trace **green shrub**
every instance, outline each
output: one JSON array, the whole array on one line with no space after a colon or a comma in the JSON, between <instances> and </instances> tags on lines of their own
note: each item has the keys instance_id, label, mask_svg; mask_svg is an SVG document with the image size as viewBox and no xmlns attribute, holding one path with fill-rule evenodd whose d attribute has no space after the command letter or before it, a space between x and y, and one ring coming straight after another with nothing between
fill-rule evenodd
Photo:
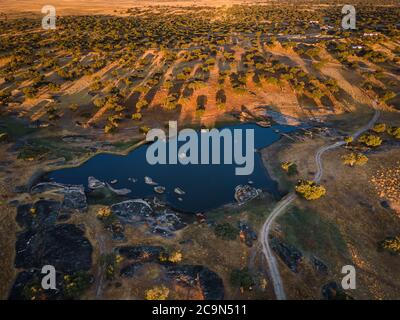
<instances>
[{"instance_id":1,"label":"green shrub","mask_svg":"<svg viewBox=\"0 0 400 320\"><path fill-rule=\"evenodd\" d=\"M387 128L386 129L386 124L382 123L378 123L380 124L376 124L373 128L372 130L377 133L381 133L385 132Z\"/></svg>"},{"instance_id":2,"label":"green shrub","mask_svg":"<svg viewBox=\"0 0 400 320\"><path fill-rule=\"evenodd\" d=\"M364 134L357 140L360 142L361 142L370 147L374 147L379 146L382 144L382 139L378 136L371 134Z\"/></svg>"},{"instance_id":3,"label":"green shrub","mask_svg":"<svg viewBox=\"0 0 400 320\"><path fill-rule=\"evenodd\" d=\"M400 234L399 236L393 237L389 237L379 243L379 247L393 254L400 254Z\"/></svg>"},{"instance_id":4,"label":"green shrub","mask_svg":"<svg viewBox=\"0 0 400 320\"><path fill-rule=\"evenodd\" d=\"M388 134L392 136L397 139L400 139L400 127L391 127L387 129Z\"/></svg>"},{"instance_id":5,"label":"green shrub","mask_svg":"<svg viewBox=\"0 0 400 320\"><path fill-rule=\"evenodd\" d=\"M233 269L230 275L230 281L231 285L238 288L242 288L245 290L249 290L254 284L253 278L252 277L247 268L243 268L245 269Z\"/></svg>"},{"instance_id":6,"label":"green shrub","mask_svg":"<svg viewBox=\"0 0 400 320\"><path fill-rule=\"evenodd\" d=\"M214 232L216 236L225 240L235 240L237 237L239 233L239 230L228 223L222 223L224 224L219 224L215 226Z\"/></svg>"},{"instance_id":7,"label":"green shrub","mask_svg":"<svg viewBox=\"0 0 400 320\"><path fill-rule=\"evenodd\" d=\"M63 280L63 290L66 297L70 299L78 299L83 293L90 285L92 279L91 275L84 271L80 271L70 275L64 275Z\"/></svg>"},{"instance_id":8,"label":"green shrub","mask_svg":"<svg viewBox=\"0 0 400 320\"><path fill-rule=\"evenodd\" d=\"M281 164L281 168L289 175L287 176L293 176L298 174L297 165L295 163L288 161L290 162L284 162Z\"/></svg>"},{"instance_id":9,"label":"green shrub","mask_svg":"<svg viewBox=\"0 0 400 320\"><path fill-rule=\"evenodd\" d=\"M359 153L355 154L356 153L351 153L344 156L343 157L343 163L350 166L359 165L363 165L367 163L368 162L368 158L363 154Z\"/></svg>"}]
</instances>

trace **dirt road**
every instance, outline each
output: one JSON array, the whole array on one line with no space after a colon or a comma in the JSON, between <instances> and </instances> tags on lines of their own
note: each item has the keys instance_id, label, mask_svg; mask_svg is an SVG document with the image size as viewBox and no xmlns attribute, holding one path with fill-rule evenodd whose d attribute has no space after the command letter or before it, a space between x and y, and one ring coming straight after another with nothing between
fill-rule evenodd
<instances>
[{"instance_id":1,"label":"dirt road","mask_svg":"<svg viewBox=\"0 0 400 320\"><path fill-rule=\"evenodd\" d=\"M262 244L262 251L267 261L271 280L273 284L275 295L277 300L285 300L286 298L282 281L279 271L276 259L269 245L269 234L272 226L276 218L284 213L287 208L296 198L296 194L292 192L279 201L271 213L266 220L260 232L260 237ZM338 141L336 143L320 148L314 157L317 167L317 171L314 178L314 182L318 183L321 179L323 174L322 157L323 154L328 151L339 147L345 144L345 141ZM367 124L352 135L354 140L367 130L371 129L378 119L380 115L380 112L377 108L376 102L373 102L374 114L373 118Z\"/></svg>"}]
</instances>

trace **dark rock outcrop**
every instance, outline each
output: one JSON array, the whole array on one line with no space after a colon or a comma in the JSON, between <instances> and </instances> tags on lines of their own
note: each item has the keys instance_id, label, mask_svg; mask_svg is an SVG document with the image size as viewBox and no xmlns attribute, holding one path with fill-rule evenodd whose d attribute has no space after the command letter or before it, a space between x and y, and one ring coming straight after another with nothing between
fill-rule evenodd
<instances>
[{"instance_id":1,"label":"dark rock outcrop","mask_svg":"<svg viewBox=\"0 0 400 320\"><path fill-rule=\"evenodd\" d=\"M312 256L311 259L311 261L315 270L319 273L323 275L327 275L328 273L328 268L326 264L321 261L321 260L314 256Z\"/></svg>"},{"instance_id":2,"label":"dark rock outcrop","mask_svg":"<svg viewBox=\"0 0 400 320\"><path fill-rule=\"evenodd\" d=\"M198 281L203 293L205 300L222 300L224 297L224 288L222 280L216 273L210 270L206 267L199 265L166 265L167 275L174 280L182 283L184 281L186 285L190 286L194 286Z\"/></svg>"},{"instance_id":3,"label":"dark rock outcrop","mask_svg":"<svg viewBox=\"0 0 400 320\"><path fill-rule=\"evenodd\" d=\"M283 261L293 272L297 273L298 271L298 266L303 256L301 252L298 249L293 246L286 243L275 237L271 237L271 247Z\"/></svg>"},{"instance_id":4,"label":"dark rock outcrop","mask_svg":"<svg viewBox=\"0 0 400 320\"><path fill-rule=\"evenodd\" d=\"M88 187L93 190L103 188L105 187L105 183L99 180L92 176L89 176L88 179Z\"/></svg>"},{"instance_id":5,"label":"dark rock outcrop","mask_svg":"<svg viewBox=\"0 0 400 320\"><path fill-rule=\"evenodd\" d=\"M77 271L90 269L92 261L92 247L89 241L84 236L84 232L73 224L59 224L37 231L29 229L19 234L16 244L16 249L15 266L18 268L42 268L43 265L52 265L60 272L72 273Z\"/></svg>"},{"instance_id":6,"label":"dark rock outcrop","mask_svg":"<svg viewBox=\"0 0 400 320\"><path fill-rule=\"evenodd\" d=\"M329 300L353 300L353 298L344 291L335 281L331 281L322 287L322 295L324 299Z\"/></svg>"},{"instance_id":7,"label":"dark rock outcrop","mask_svg":"<svg viewBox=\"0 0 400 320\"><path fill-rule=\"evenodd\" d=\"M257 239L257 235L256 233L247 222L243 221L239 221L238 224L239 229L242 234L243 232L245 244L249 247L252 247L253 243L253 241L256 241Z\"/></svg>"},{"instance_id":8,"label":"dark rock outcrop","mask_svg":"<svg viewBox=\"0 0 400 320\"><path fill-rule=\"evenodd\" d=\"M51 193L60 194L64 195L62 206L63 210L68 211L72 210L85 211L87 210L87 200L85 192L83 185L75 185L63 184L52 182L42 182L33 186L30 191L32 194L45 193Z\"/></svg>"},{"instance_id":9,"label":"dark rock outcrop","mask_svg":"<svg viewBox=\"0 0 400 320\"><path fill-rule=\"evenodd\" d=\"M142 246L124 246L116 248L116 250L120 255L129 260L133 260L143 262L154 262L159 260L160 255L165 254L166 250L160 246L148 246L144 245Z\"/></svg>"},{"instance_id":10,"label":"dark rock outcrop","mask_svg":"<svg viewBox=\"0 0 400 320\"><path fill-rule=\"evenodd\" d=\"M24 291L27 289L28 285L40 284L43 276L39 270L30 269L30 270L23 271L18 274L12 287L9 296L9 300L23 300L27 299ZM47 300L53 300L62 299L62 292L58 289L54 290L50 289L43 292L43 297ZM56 284L56 288L61 288L62 277L57 277Z\"/></svg>"},{"instance_id":11,"label":"dark rock outcrop","mask_svg":"<svg viewBox=\"0 0 400 320\"><path fill-rule=\"evenodd\" d=\"M61 191L64 195L64 200L62 204L63 209L68 211L69 210L87 211L87 201L83 186L71 186L67 188L66 188Z\"/></svg>"},{"instance_id":12,"label":"dark rock outcrop","mask_svg":"<svg viewBox=\"0 0 400 320\"><path fill-rule=\"evenodd\" d=\"M174 232L185 227L187 225L182 220L179 214L168 208L163 208L165 209L155 211L149 203L140 199L135 200L128 200L112 205L111 210L118 218L122 223L134 225L137 224L146 224L149 228L149 232L152 234L157 234L167 238L174 236Z\"/></svg>"},{"instance_id":13,"label":"dark rock outcrop","mask_svg":"<svg viewBox=\"0 0 400 320\"><path fill-rule=\"evenodd\" d=\"M140 220L144 217L149 216L153 211L149 204L142 200L128 200L112 205L111 208L112 212L123 219L128 222L132 222Z\"/></svg>"},{"instance_id":14,"label":"dark rock outcrop","mask_svg":"<svg viewBox=\"0 0 400 320\"><path fill-rule=\"evenodd\" d=\"M18 206L16 220L20 227L30 229L43 228L48 227L52 225L56 222L61 206L60 202L55 201L51 200L39 200L33 205L29 204L25 204Z\"/></svg>"},{"instance_id":15,"label":"dark rock outcrop","mask_svg":"<svg viewBox=\"0 0 400 320\"><path fill-rule=\"evenodd\" d=\"M122 277L129 278L133 277L135 275L136 271L140 269L143 265L142 263L134 263L126 266L121 269L120 274Z\"/></svg>"}]
</instances>

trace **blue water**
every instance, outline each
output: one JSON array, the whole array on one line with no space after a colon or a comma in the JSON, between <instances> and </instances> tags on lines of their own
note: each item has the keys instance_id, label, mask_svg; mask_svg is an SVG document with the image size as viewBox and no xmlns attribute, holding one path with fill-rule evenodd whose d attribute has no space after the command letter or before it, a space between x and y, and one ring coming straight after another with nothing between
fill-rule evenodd
<instances>
[{"instance_id":1,"label":"blue water","mask_svg":"<svg viewBox=\"0 0 400 320\"><path fill-rule=\"evenodd\" d=\"M101 181L108 182L117 179L118 183L111 185L116 189L127 188L133 191L127 197L132 198L141 198L159 196L174 208L187 212L200 212L212 209L234 201L234 189L239 184L246 184L251 180L254 186L270 193L275 197L280 197L277 183L271 179L263 164L259 152L254 153L254 170L252 174L247 176L235 175L236 164L220 164L196 165L192 164L184 165L180 164L156 165L149 165L146 159L146 151L149 145L143 145L124 156L108 154L98 154L79 167L62 169L50 172L47 176L57 182L71 184L82 184L87 188L87 177L93 176ZM224 127L231 130L236 129L254 129L256 149L263 148L277 141L281 137L275 130L286 133L294 131L298 127L283 125L275 125L269 128L263 128L254 124L240 124ZM153 186L145 184L144 176L148 176L160 185L166 188L165 194L160 195L156 194ZM173 191L176 186L186 191L186 195L178 195ZM128 178L135 178L137 182L128 181ZM177 199L181 197L182 201Z\"/></svg>"}]
</instances>

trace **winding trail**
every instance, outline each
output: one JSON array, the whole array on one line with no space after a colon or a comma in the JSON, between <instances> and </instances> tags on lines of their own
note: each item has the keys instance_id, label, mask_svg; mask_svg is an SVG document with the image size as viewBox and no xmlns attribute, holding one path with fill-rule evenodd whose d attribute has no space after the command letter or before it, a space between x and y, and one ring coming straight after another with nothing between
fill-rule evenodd
<instances>
[{"instance_id":1,"label":"winding trail","mask_svg":"<svg viewBox=\"0 0 400 320\"><path fill-rule=\"evenodd\" d=\"M277 300L285 300L286 298L281 277L279 271L277 261L269 245L269 234L274 221L279 216L284 213L287 208L297 197L296 193L292 192L279 201L266 220L260 232L260 237L262 244L262 251L267 261L271 280L272 281L275 294ZM347 143L344 141L338 141L336 143L326 146L320 148L315 155L315 160L317 167L317 171L313 181L317 183L320 181L323 174L322 156L325 152L339 147ZM372 128L380 116L380 112L377 108L375 100L373 103L374 112L374 116L368 123L368 124L361 128L351 136L355 140L364 132Z\"/></svg>"},{"instance_id":2,"label":"winding trail","mask_svg":"<svg viewBox=\"0 0 400 320\"><path fill-rule=\"evenodd\" d=\"M96 280L97 278L96 285L96 300L98 300L102 298L102 293L104 278L104 264L100 261L97 272ZM105 241L104 236L100 235L97 238L99 246L99 257L100 259L103 254L105 254Z\"/></svg>"}]
</instances>

